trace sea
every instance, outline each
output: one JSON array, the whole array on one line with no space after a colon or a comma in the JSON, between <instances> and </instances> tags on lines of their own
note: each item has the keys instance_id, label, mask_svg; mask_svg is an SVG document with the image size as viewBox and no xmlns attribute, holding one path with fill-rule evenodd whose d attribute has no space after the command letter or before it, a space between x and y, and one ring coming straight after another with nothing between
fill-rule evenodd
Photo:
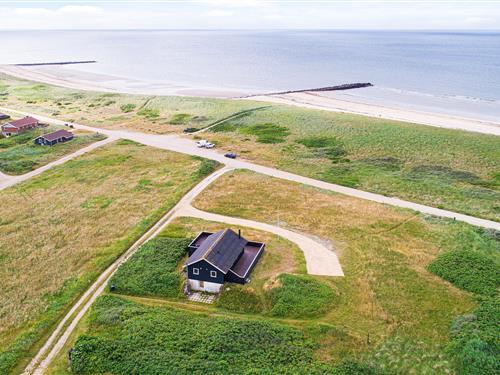
<instances>
[{"instance_id":1,"label":"sea","mask_svg":"<svg viewBox=\"0 0 500 375\"><path fill-rule=\"evenodd\" d=\"M74 65L71 69L132 79L140 81L173 84L194 89L210 87L256 93L315 88L355 82L371 82L372 88L352 90L339 93L340 97L363 102L500 121L500 32L459 32L427 31L423 32L310 30L267 30L237 31L163 30L97 31L0 31L0 64L8 64L87 60L97 60L96 64Z\"/></svg>"}]
</instances>

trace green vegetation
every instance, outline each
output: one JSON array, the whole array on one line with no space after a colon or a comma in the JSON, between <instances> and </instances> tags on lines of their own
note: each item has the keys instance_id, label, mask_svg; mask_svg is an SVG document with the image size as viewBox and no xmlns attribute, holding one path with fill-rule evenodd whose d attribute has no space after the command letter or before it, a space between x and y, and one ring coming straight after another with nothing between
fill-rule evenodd
<instances>
[{"instance_id":1,"label":"green vegetation","mask_svg":"<svg viewBox=\"0 0 500 375\"><path fill-rule=\"evenodd\" d=\"M274 106L223 122L211 129L212 134L208 133L208 139L224 150L241 150L247 159L313 178L412 201L494 220L500 220L500 141L498 137L468 132L417 125L382 119L282 106ZM266 129L279 129L277 141L271 135L271 145L256 142L266 141ZM259 138L260 128L264 126L264 137Z\"/></svg>"},{"instance_id":2,"label":"green vegetation","mask_svg":"<svg viewBox=\"0 0 500 375\"><path fill-rule=\"evenodd\" d=\"M310 276L281 274L278 279L278 286L271 289L269 296L272 306L270 314L274 316L299 318L310 317L321 315L328 311L335 299L332 289L327 285Z\"/></svg>"},{"instance_id":3,"label":"green vegetation","mask_svg":"<svg viewBox=\"0 0 500 375\"><path fill-rule=\"evenodd\" d=\"M170 123L176 125L183 125L189 123L190 118L191 120L191 116L190 114L182 113L177 113L172 116L170 120Z\"/></svg>"},{"instance_id":4,"label":"green vegetation","mask_svg":"<svg viewBox=\"0 0 500 375\"><path fill-rule=\"evenodd\" d=\"M299 373L318 374L330 373L337 374L359 374L358 369L363 369L366 374L373 373L370 369L354 363L343 363L337 370L332 366L315 360L313 354L317 345L297 329L289 326L257 320L247 320L225 317L215 317L163 307L148 307L111 296L99 297L95 303L90 314L88 332L78 338L71 354L71 367L74 374L97 374L112 373L117 375L134 373L147 374L198 374L202 373L265 374L295 374Z\"/></svg>"},{"instance_id":5,"label":"green vegetation","mask_svg":"<svg viewBox=\"0 0 500 375\"><path fill-rule=\"evenodd\" d=\"M216 303L217 306L226 310L240 313L255 314L262 313L265 307L262 298L257 294L253 288L249 288L245 286L234 284L226 287Z\"/></svg>"},{"instance_id":6,"label":"green vegetation","mask_svg":"<svg viewBox=\"0 0 500 375\"><path fill-rule=\"evenodd\" d=\"M121 111L125 113L128 113L133 111L136 107L136 105L134 104L128 103L120 106Z\"/></svg>"},{"instance_id":7,"label":"green vegetation","mask_svg":"<svg viewBox=\"0 0 500 375\"><path fill-rule=\"evenodd\" d=\"M159 117L160 117L160 113L158 109L144 108L142 109L140 109L137 113L139 116L143 116L149 119L155 119Z\"/></svg>"},{"instance_id":8,"label":"green vegetation","mask_svg":"<svg viewBox=\"0 0 500 375\"><path fill-rule=\"evenodd\" d=\"M94 142L104 139L103 135L84 133L77 134L73 140L65 143L57 144L53 146L40 146L34 144L34 139L40 135L49 133L58 129L54 127L49 128L38 129L8 138L0 139L0 171L9 174L17 175L26 173L49 163L88 145Z\"/></svg>"},{"instance_id":9,"label":"green vegetation","mask_svg":"<svg viewBox=\"0 0 500 375\"><path fill-rule=\"evenodd\" d=\"M344 143L340 141L334 137L317 136L319 137L314 137L304 138L297 140L297 143L304 145L308 148L313 149L318 157L323 158L327 158L331 160L335 163L342 161L348 161L347 159L341 160L347 153L344 147Z\"/></svg>"},{"instance_id":10,"label":"green vegetation","mask_svg":"<svg viewBox=\"0 0 500 375\"><path fill-rule=\"evenodd\" d=\"M144 245L125 263L121 266L109 281L109 285L115 292L124 294L150 296L177 297L181 292L181 279L179 270L177 268L179 262L186 254L186 250L190 241L185 239L176 239L160 237L151 240Z\"/></svg>"},{"instance_id":11,"label":"green vegetation","mask_svg":"<svg viewBox=\"0 0 500 375\"><path fill-rule=\"evenodd\" d=\"M455 319L451 328L452 341L450 345L450 351L454 356L458 366L459 374L477 374L492 375L500 373L500 335L498 331L500 324L500 302L498 297L484 300L471 314L459 316Z\"/></svg>"},{"instance_id":12,"label":"green vegetation","mask_svg":"<svg viewBox=\"0 0 500 375\"><path fill-rule=\"evenodd\" d=\"M246 126L242 126L237 128L238 132L245 135L251 135L256 137L256 141L260 143L268 144L272 144L281 143L285 142L286 138L289 134L288 128L283 126L279 126L275 124L271 123L262 123L258 124L254 124ZM217 132L223 132L237 129L228 122L225 122L212 128L212 131ZM239 116L238 118L246 117L244 116ZM251 112L247 112L248 116Z\"/></svg>"},{"instance_id":13,"label":"green vegetation","mask_svg":"<svg viewBox=\"0 0 500 375\"><path fill-rule=\"evenodd\" d=\"M122 129L161 134L176 132L183 130L175 122L175 116L179 114L189 114L189 120L184 119L189 126L197 129L201 128L245 110L255 108L257 103L250 101L228 100L174 96L170 97L162 97L139 95L116 94L82 91L31 82L0 74L0 105L36 114L54 116L61 120L75 122L91 126L112 129ZM174 118L174 123L169 122Z\"/></svg>"},{"instance_id":14,"label":"green vegetation","mask_svg":"<svg viewBox=\"0 0 500 375\"><path fill-rule=\"evenodd\" d=\"M127 141L119 141L93 151L49 170L25 182L3 191L0 203L0 278L3 283L0 295L0 373L18 372L42 337L46 335L78 296L85 291L94 279L156 222L188 191L202 178L200 168L202 163L201 159L147 147ZM149 180L148 190L136 189L141 180Z\"/></svg>"},{"instance_id":15,"label":"green vegetation","mask_svg":"<svg viewBox=\"0 0 500 375\"><path fill-rule=\"evenodd\" d=\"M487 256L475 251L467 250L454 250L439 255L428 267L430 271L455 285L459 288L474 293L492 296L498 293L498 288L500 285L500 278L499 265Z\"/></svg>"}]
</instances>

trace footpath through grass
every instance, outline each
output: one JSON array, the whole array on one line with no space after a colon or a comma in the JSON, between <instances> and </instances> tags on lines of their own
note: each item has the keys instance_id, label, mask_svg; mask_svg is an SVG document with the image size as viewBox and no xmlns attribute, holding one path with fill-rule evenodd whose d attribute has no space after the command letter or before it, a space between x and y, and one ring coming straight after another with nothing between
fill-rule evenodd
<instances>
[{"instance_id":1,"label":"footpath through grass","mask_svg":"<svg viewBox=\"0 0 500 375\"><path fill-rule=\"evenodd\" d=\"M24 174L61 158L95 142L105 139L105 135L100 135L79 131L75 132L75 138L68 142L57 144L53 146L42 146L34 144L34 139L41 135L50 133L62 128L60 127L51 126L44 128L40 128L15 136L0 139L0 171L7 174L16 175Z\"/></svg>"},{"instance_id":2,"label":"footpath through grass","mask_svg":"<svg viewBox=\"0 0 500 375\"><path fill-rule=\"evenodd\" d=\"M250 160L321 180L447 209L489 219L500 221L500 137L455 130L443 129L376 118L281 106L273 106L217 125L205 136L225 151L233 151Z\"/></svg>"},{"instance_id":3,"label":"footpath through grass","mask_svg":"<svg viewBox=\"0 0 500 375\"><path fill-rule=\"evenodd\" d=\"M0 207L0 277L3 282L0 294L0 373L5 374L18 364L24 363L32 355L30 351L53 326L72 303L108 265L129 247L185 194L193 186L217 166L213 162L139 145L129 141L118 141L54 168L28 181L3 191Z\"/></svg>"}]
</instances>

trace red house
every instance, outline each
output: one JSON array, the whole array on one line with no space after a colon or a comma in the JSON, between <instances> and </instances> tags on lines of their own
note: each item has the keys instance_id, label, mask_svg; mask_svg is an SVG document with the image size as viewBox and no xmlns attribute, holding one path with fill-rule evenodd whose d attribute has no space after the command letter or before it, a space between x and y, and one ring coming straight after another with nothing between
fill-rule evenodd
<instances>
[{"instance_id":1,"label":"red house","mask_svg":"<svg viewBox=\"0 0 500 375\"><path fill-rule=\"evenodd\" d=\"M30 130L36 128L39 124L39 120L29 116L23 118L18 120L12 121L1 126L2 134L7 137L12 135L16 135Z\"/></svg>"}]
</instances>

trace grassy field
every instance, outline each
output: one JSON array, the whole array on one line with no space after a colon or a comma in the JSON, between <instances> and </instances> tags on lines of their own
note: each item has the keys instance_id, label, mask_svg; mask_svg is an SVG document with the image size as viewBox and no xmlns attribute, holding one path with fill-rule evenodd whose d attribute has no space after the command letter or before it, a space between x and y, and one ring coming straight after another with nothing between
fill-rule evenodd
<instances>
[{"instance_id":1,"label":"grassy field","mask_svg":"<svg viewBox=\"0 0 500 375\"><path fill-rule=\"evenodd\" d=\"M439 207L500 221L500 139L493 136L407 124L394 121L321 111L279 106L273 106L217 125L204 135L224 151L235 151L246 159L322 180Z\"/></svg>"},{"instance_id":2,"label":"grassy field","mask_svg":"<svg viewBox=\"0 0 500 375\"><path fill-rule=\"evenodd\" d=\"M460 342L476 346L475 336L479 331L481 339L492 345L494 306L477 304L469 293L460 290L428 271L428 267L442 254L467 249L495 259L499 244L494 232L479 230L466 224L425 217L406 211L330 193L248 172L241 171L228 174L218 180L194 202L198 208L223 214L276 223L278 216L281 225L310 234L333 245L340 259L346 277L313 277L305 275L304 260L299 250L273 235L247 229L243 231L245 237L267 242L266 253L251 275L252 282L244 286L228 284L219 300L213 306L187 302L183 298L167 297L148 299L125 297L127 314L121 315L123 301L103 299L84 320L49 373L58 375L72 373L127 373L134 364L144 373L157 371L169 373L163 366L184 358L184 348L198 347L191 340L177 335L176 330L187 332L189 324L177 317L182 316L198 325L197 317L209 317L211 323L217 325L218 319L228 322L238 321L237 325L260 323L230 341L240 348L241 340L254 340L253 332L260 332L260 324L276 324L300 334L310 343L311 357L306 356L307 366L320 372L343 374L380 372L412 374L431 373L461 373L473 367L465 367L450 347L460 347ZM162 232L161 237L191 238L200 230L218 231L223 225L190 218L178 218ZM216 357L204 357L209 368L202 367L202 373L218 368L237 373L241 363L217 361L225 357L218 352ZM144 342L163 343L161 347L147 347L156 355L143 362L137 348L145 346ZM193 371L193 366L200 365L195 354L192 359L183 359L184 368L174 367L178 373ZM278 362L272 365L283 373L301 371L301 367L293 362L287 367ZM76 355L71 369L65 353L74 346ZM205 336L213 342L222 336L219 330L210 330ZM168 331L156 325L158 321L169 322L165 327L177 327ZM266 369L251 361L249 365L258 373ZM346 373L345 368L359 365L364 369ZM110 354L111 347L124 355L118 358ZM242 357L241 352L225 348L234 356ZM468 355L485 353L475 347L476 351L467 351ZM274 351L264 346L258 346L269 354ZM248 192L249 183L258 188ZM491 368L492 355L486 359ZM89 356L96 367L90 367Z\"/></svg>"},{"instance_id":3,"label":"grassy field","mask_svg":"<svg viewBox=\"0 0 500 375\"><path fill-rule=\"evenodd\" d=\"M55 145L51 147L35 145L33 141L39 136L45 134L61 129L61 127L50 126L48 127L35 129L29 132L7 138L0 139L0 171L7 174L18 175L26 173L76 151L97 141L105 139L105 136L81 131L75 131L76 136L72 141Z\"/></svg>"},{"instance_id":4,"label":"grassy field","mask_svg":"<svg viewBox=\"0 0 500 375\"><path fill-rule=\"evenodd\" d=\"M186 128L200 128L241 111L262 106L262 104L246 101L239 101L184 97L165 97L134 95L102 93L74 90L26 81L0 74L0 106L4 106L96 127L101 127L109 129L126 129L144 132L162 134L174 132L181 132Z\"/></svg>"},{"instance_id":5,"label":"grassy field","mask_svg":"<svg viewBox=\"0 0 500 375\"><path fill-rule=\"evenodd\" d=\"M127 141L119 141L56 167L28 181L3 191L0 207L0 277L3 281L0 296L0 373L7 373L10 368L31 355L30 350L48 331L80 293L85 290L100 272L125 250L185 194L193 185L216 167L213 162L178 154L154 149Z\"/></svg>"},{"instance_id":6,"label":"grassy field","mask_svg":"<svg viewBox=\"0 0 500 375\"><path fill-rule=\"evenodd\" d=\"M486 254L497 253L499 249L498 234L477 229L466 224L423 217L404 210L397 210L377 204L333 194L248 172L239 171L225 176L217 181L194 202L196 207L221 214L247 218L274 224L279 219L281 225L316 236L334 244L345 274L345 278L336 278L329 281L338 298L327 314L314 320L332 324L336 330L330 339L323 338L321 355L327 358L338 359L351 352L377 363L384 368L402 373L420 373L438 368L451 370L452 362L446 355L444 348L449 342L449 328L456 315L470 312L475 305L472 297L429 272L427 268L440 253L465 249ZM259 187L250 192L245 186ZM338 340L340 333L344 338L343 342Z\"/></svg>"}]
</instances>

